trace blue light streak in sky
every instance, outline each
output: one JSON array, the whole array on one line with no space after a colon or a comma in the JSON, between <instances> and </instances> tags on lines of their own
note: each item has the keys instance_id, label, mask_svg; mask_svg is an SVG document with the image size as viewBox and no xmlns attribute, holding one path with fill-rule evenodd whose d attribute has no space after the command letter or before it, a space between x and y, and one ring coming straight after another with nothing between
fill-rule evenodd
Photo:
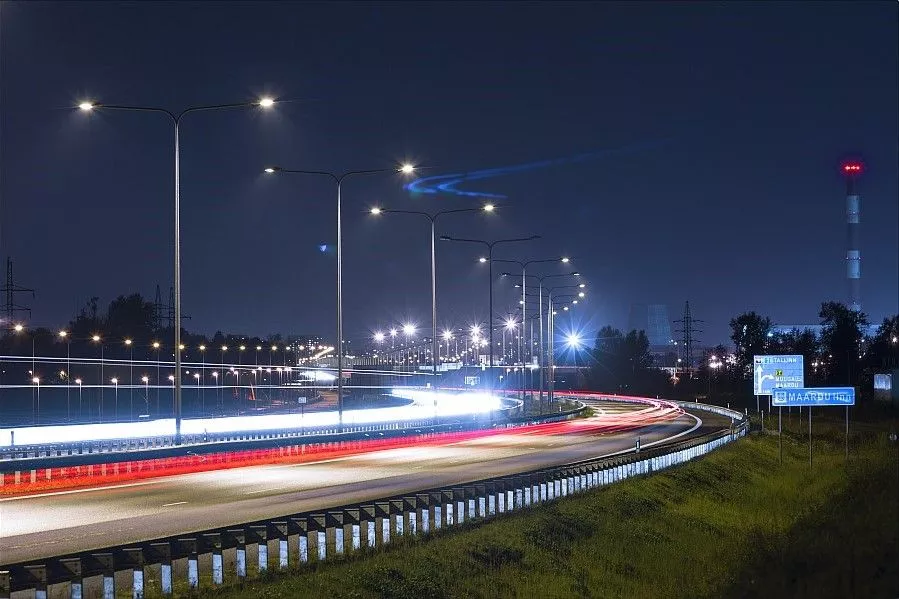
<instances>
[{"instance_id":1,"label":"blue light streak in sky","mask_svg":"<svg viewBox=\"0 0 899 599\"><path fill-rule=\"evenodd\" d=\"M624 147L580 154L573 156L532 162L523 164L492 168L453 174L439 175L418 179L405 185L404 189L412 193L435 194L443 194L491 199L504 199L505 195L485 191L463 190L456 187L461 184L474 181L479 181L527 171L583 162L600 158L638 152L663 146L664 141L655 141L628 145Z\"/></svg>"}]
</instances>

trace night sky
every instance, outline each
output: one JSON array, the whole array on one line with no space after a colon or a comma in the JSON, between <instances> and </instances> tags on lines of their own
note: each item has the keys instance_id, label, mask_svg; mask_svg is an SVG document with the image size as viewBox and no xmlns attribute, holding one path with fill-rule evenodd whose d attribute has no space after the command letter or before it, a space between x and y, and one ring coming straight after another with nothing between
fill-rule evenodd
<instances>
[{"instance_id":1,"label":"night sky","mask_svg":"<svg viewBox=\"0 0 899 599\"><path fill-rule=\"evenodd\" d=\"M337 171L388 167L406 160L428 166L427 175L465 172L597 153L592 157L459 185L464 189L507 195L496 215L446 216L439 233L465 237L497 238L542 235L541 241L498 249L497 257L523 259L569 255L591 285L590 300L575 318L588 331L609 323L624 328L631 303L666 303L675 319L686 299L704 323L703 343L725 342L731 316L754 309L781 323L816 322L821 300L845 300L845 188L836 169L847 154L863 156L868 170L861 181L862 304L873 321L896 312L899 295L899 187L897 183L897 3L541 3L537 4L81 3L1 3L0 14L0 254L14 258L18 283L35 289L33 324L60 327L93 295L105 305L117 295L137 291L152 299L158 282L167 296L172 274L172 131L162 115L117 112L82 113L71 108L81 100L171 108L244 101L269 93L281 101L275 108L192 114L182 124L183 287L187 329L200 332L319 333L334 339L335 255L319 248L335 239L334 191L327 179L261 175L265 165ZM430 327L429 228L423 218L368 215L371 205L427 211L480 205L478 198L409 194L398 175L349 180L344 189L346 337L356 341L406 319ZM444 243L438 246L439 322L459 326L486 318L487 274L476 247ZM496 282L497 313L517 304L510 282Z\"/></svg>"}]
</instances>

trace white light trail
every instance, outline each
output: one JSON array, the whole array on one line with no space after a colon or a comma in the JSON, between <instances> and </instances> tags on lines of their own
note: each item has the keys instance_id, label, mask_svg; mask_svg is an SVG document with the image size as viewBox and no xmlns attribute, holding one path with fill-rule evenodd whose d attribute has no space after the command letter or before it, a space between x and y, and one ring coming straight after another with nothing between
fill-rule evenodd
<instances>
[{"instance_id":1,"label":"white light trail","mask_svg":"<svg viewBox=\"0 0 899 599\"><path fill-rule=\"evenodd\" d=\"M411 401L410 405L344 411L344 425L364 425L418 420L439 417L486 413L503 407L500 397L478 392L437 392L426 390L394 389L391 394ZM175 419L161 419L152 421L8 428L0 428L0 448L10 447L13 438L16 446L148 438L175 435ZM277 414L182 420L182 434L187 435L230 433L249 431L266 431L337 426L340 418L335 410L322 412Z\"/></svg>"}]
</instances>

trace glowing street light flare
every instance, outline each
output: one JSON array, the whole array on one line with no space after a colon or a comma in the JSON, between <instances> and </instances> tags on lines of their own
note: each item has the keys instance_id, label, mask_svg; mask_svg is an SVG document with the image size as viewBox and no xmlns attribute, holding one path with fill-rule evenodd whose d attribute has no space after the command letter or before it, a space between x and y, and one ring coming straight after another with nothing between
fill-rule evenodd
<instances>
[{"instance_id":1,"label":"glowing street light flare","mask_svg":"<svg viewBox=\"0 0 899 599\"><path fill-rule=\"evenodd\" d=\"M483 210L487 212L492 212L495 208L496 207L492 204L487 204L483 206Z\"/></svg>"},{"instance_id":2,"label":"glowing street light flare","mask_svg":"<svg viewBox=\"0 0 899 599\"><path fill-rule=\"evenodd\" d=\"M68 336L68 332L64 330L60 330L58 334L60 338L65 338Z\"/></svg>"},{"instance_id":3,"label":"glowing street light flare","mask_svg":"<svg viewBox=\"0 0 899 599\"><path fill-rule=\"evenodd\" d=\"M415 170L415 166L411 164L405 163L407 164L403 164L400 168L399 171L404 174L412 174Z\"/></svg>"},{"instance_id":4,"label":"glowing street light flare","mask_svg":"<svg viewBox=\"0 0 899 599\"><path fill-rule=\"evenodd\" d=\"M92 337L92 341L96 342L100 342L101 338L99 335L93 335Z\"/></svg>"},{"instance_id":5,"label":"glowing street light flare","mask_svg":"<svg viewBox=\"0 0 899 599\"><path fill-rule=\"evenodd\" d=\"M95 104L91 102L85 101L78 104L78 108L83 111L91 111L95 106Z\"/></svg>"},{"instance_id":6,"label":"glowing street light flare","mask_svg":"<svg viewBox=\"0 0 899 599\"><path fill-rule=\"evenodd\" d=\"M24 326L21 324L16 324L14 327L14 331L17 332L21 332L24 330Z\"/></svg>"},{"instance_id":7,"label":"glowing street light flare","mask_svg":"<svg viewBox=\"0 0 899 599\"><path fill-rule=\"evenodd\" d=\"M151 346L155 349L159 349L160 348L160 344L158 341L154 341Z\"/></svg>"},{"instance_id":8,"label":"glowing street light flare","mask_svg":"<svg viewBox=\"0 0 899 599\"><path fill-rule=\"evenodd\" d=\"M272 107L275 103L275 99L268 97L264 97L259 100L258 105L263 108L267 108Z\"/></svg>"},{"instance_id":9,"label":"glowing street light flare","mask_svg":"<svg viewBox=\"0 0 899 599\"><path fill-rule=\"evenodd\" d=\"M378 207L373 207L372 209L371 207L370 213L374 215L378 215L381 214L382 210Z\"/></svg>"},{"instance_id":10,"label":"glowing street light flare","mask_svg":"<svg viewBox=\"0 0 899 599\"><path fill-rule=\"evenodd\" d=\"M125 345L129 346L132 345L133 341L130 339L125 339L124 341Z\"/></svg>"},{"instance_id":11,"label":"glowing street light flare","mask_svg":"<svg viewBox=\"0 0 899 599\"><path fill-rule=\"evenodd\" d=\"M567 263L571 260L567 257L562 257L561 260L562 263Z\"/></svg>"},{"instance_id":12,"label":"glowing street light flare","mask_svg":"<svg viewBox=\"0 0 899 599\"><path fill-rule=\"evenodd\" d=\"M384 341L385 337L384 333L379 331L374 333L373 337L376 342L380 343Z\"/></svg>"},{"instance_id":13,"label":"glowing street light flare","mask_svg":"<svg viewBox=\"0 0 899 599\"><path fill-rule=\"evenodd\" d=\"M485 257L481 257L478 259L480 263L485 263L489 260Z\"/></svg>"}]
</instances>

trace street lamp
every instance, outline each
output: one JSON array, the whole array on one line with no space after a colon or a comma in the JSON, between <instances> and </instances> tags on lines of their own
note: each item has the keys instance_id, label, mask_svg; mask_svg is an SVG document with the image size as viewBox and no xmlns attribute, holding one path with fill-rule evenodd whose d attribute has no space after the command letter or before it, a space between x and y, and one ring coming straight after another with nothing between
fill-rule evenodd
<instances>
[{"instance_id":1,"label":"street lamp","mask_svg":"<svg viewBox=\"0 0 899 599\"><path fill-rule=\"evenodd\" d=\"M175 414L175 444L181 445L181 306L180 209L180 155L179 132L180 122L185 115L194 112L253 107L271 108L275 102L272 98L264 97L252 102L247 102L189 107L177 113L157 107L114 105L83 101L77 107L86 113L97 109L160 113L169 117L173 125L174 133L174 316L175 376L174 408Z\"/></svg>"},{"instance_id":2,"label":"street lamp","mask_svg":"<svg viewBox=\"0 0 899 599\"><path fill-rule=\"evenodd\" d=\"M344 350L343 327L342 278L342 242L341 189L343 180L350 176L397 172L407 175L414 173L415 167L410 164L405 164L397 168L347 171L338 174L334 172L293 169L287 169L277 166L268 167L263 170L268 174L280 173L329 177L336 184L337 221L337 338L337 382L339 429L342 430L343 420L343 358Z\"/></svg>"},{"instance_id":3,"label":"street lamp","mask_svg":"<svg viewBox=\"0 0 899 599\"><path fill-rule=\"evenodd\" d=\"M492 212L495 207L491 204L487 204L479 208L466 208L440 211L433 213L421 211L385 209L377 207L371 209L372 215L389 214L409 214L424 217L430 222L431 242L431 284L432 306L432 350L433 382L435 390L437 386L437 355L438 351L437 330L436 262L436 222L442 215L472 212Z\"/></svg>"},{"instance_id":4,"label":"street lamp","mask_svg":"<svg viewBox=\"0 0 899 599\"><path fill-rule=\"evenodd\" d=\"M586 285L582 283L574 285L567 285L557 286L548 290L548 316L547 333L549 344L548 359L549 357L549 382L548 399L551 404L553 398L555 373L554 372L554 324L556 313L553 302L562 299L575 297L574 293L566 296L557 296L554 298L554 293L559 290L576 289L583 289ZM564 306L562 311L568 311L568 306Z\"/></svg>"},{"instance_id":5,"label":"street lamp","mask_svg":"<svg viewBox=\"0 0 899 599\"><path fill-rule=\"evenodd\" d=\"M67 352L67 361L66 384L67 414L67 419L71 419L70 410L70 398L71 376L70 347L70 336L66 330L62 330L57 333L59 337L66 342Z\"/></svg>"},{"instance_id":6,"label":"street lamp","mask_svg":"<svg viewBox=\"0 0 899 599\"><path fill-rule=\"evenodd\" d=\"M534 235L524 238L514 238L489 241L474 239L458 238L446 236L441 236L440 240L447 241L479 244L485 246L488 251L488 257L480 260L482 262L488 262L489 270L489 318L488 322L489 336L489 359L490 375L488 378L490 382L490 388L492 388L494 342L493 339L493 293L492 260L493 249L496 245L536 240L541 237L538 235Z\"/></svg>"},{"instance_id":7,"label":"street lamp","mask_svg":"<svg viewBox=\"0 0 899 599\"><path fill-rule=\"evenodd\" d=\"M115 405L114 420L118 420L117 397L118 384L118 380L115 376L111 380L115 387Z\"/></svg>"}]
</instances>

